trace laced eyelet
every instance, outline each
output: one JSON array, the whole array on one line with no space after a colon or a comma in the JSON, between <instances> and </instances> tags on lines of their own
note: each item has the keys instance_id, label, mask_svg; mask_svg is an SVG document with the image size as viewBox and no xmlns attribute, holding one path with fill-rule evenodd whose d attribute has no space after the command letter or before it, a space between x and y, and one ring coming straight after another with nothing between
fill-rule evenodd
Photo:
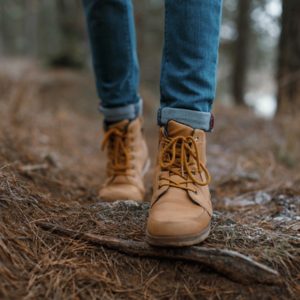
<instances>
[{"instance_id":1,"label":"laced eyelet","mask_svg":"<svg viewBox=\"0 0 300 300\"><path fill-rule=\"evenodd\" d=\"M162 142L162 146L160 149L159 163L162 170L168 171L170 175L171 174L177 175L181 177L184 181L181 183L174 182L172 179L169 180L172 185L189 190L197 194L197 190L195 191L188 186L187 183L197 184L201 186L205 186L209 184L210 180L210 175L206 167L202 161L200 161L200 155L198 151L196 141L200 137L184 136L176 136L178 137L170 138L166 137ZM199 174L203 172L205 177L202 181L202 178L198 178L197 174Z\"/></svg>"},{"instance_id":2,"label":"laced eyelet","mask_svg":"<svg viewBox=\"0 0 300 300\"><path fill-rule=\"evenodd\" d=\"M110 128L105 134L102 144L103 151L106 146L108 147L108 155L110 162L110 168L113 173L117 175L123 175L128 176L128 169L134 169L134 166L129 163L132 159L131 155L133 148L129 142L129 137L132 137L132 135L129 135L128 132L119 130L118 128Z\"/></svg>"}]
</instances>

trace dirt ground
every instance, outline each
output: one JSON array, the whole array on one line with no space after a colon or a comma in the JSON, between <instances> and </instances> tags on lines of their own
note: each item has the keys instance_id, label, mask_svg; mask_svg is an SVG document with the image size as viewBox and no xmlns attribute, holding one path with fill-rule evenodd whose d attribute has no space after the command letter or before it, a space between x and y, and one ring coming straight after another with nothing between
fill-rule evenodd
<instances>
[{"instance_id":1,"label":"dirt ground","mask_svg":"<svg viewBox=\"0 0 300 300\"><path fill-rule=\"evenodd\" d=\"M105 155L100 150L102 120L96 111L97 105L94 93L93 79L87 73L76 73L64 70L46 71L32 64L19 62L19 64L1 63L0 80L0 287L0 299L300 299L300 134L299 120L287 116L271 121L259 119L246 109L232 109L216 105L216 130L209 135L208 164L213 180L211 187L215 212L212 233L202 246L235 250L279 271L283 284L240 284L203 265L165 259L143 258L134 257L76 240L57 236L38 227L37 222L43 221L78 231L139 241L144 241L144 230L151 190L151 170L146 177L147 197L145 204L127 205L119 202L112 205L101 202L97 195L99 187L104 177ZM144 88L142 92L145 102L145 123L147 139L153 162L157 145L156 137L158 129L155 123L155 108L159 104L151 91Z\"/></svg>"}]
</instances>

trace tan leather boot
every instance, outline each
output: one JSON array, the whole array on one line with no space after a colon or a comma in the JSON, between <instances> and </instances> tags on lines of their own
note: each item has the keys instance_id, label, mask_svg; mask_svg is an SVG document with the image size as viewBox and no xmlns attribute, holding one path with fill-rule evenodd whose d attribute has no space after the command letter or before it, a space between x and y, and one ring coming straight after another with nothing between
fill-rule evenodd
<instances>
[{"instance_id":1,"label":"tan leather boot","mask_svg":"<svg viewBox=\"0 0 300 300\"><path fill-rule=\"evenodd\" d=\"M174 121L169 121L167 128L160 128L160 139L158 159L154 178L153 189L153 193L147 226L147 240L151 245L160 246L186 246L198 243L206 239L210 231L210 223L212 215L212 207L208 185L210 181L210 176L206 166L206 136L204 131L187 126Z\"/></svg>"},{"instance_id":2,"label":"tan leather boot","mask_svg":"<svg viewBox=\"0 0 300 300\"><path fill-rule=\"evenodd\" d=\"M103 185L99 193L99 197L103 200L107 201L128 200L143 201L145 193L145 189L143 181L143 177L149 167L150 163L148 155L148 151L142 130L142 121L140 117L132 121L126 120L111 125L106 132L102 145L102 150L107 146L108 163L107 164L107 179Z\"/></svg>"}]
</instances>

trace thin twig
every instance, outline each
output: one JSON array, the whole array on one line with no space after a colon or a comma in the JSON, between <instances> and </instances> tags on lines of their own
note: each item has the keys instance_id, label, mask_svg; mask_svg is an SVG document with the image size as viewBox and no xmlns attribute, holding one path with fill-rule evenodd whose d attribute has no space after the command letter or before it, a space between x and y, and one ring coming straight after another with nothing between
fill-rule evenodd
<instances>
[{"instance_id":1,"label":"thin twig","mask_svg":"<svg viewBox=\"0 0 300 300\"><path fill-rule=\"evenodd\" d=\"M49 165L45 163L43 164L26 165L24 165L19 167L20 171L23 172L30 172L35 171L48 169L49 167Z\"/></svg>"}]
</instances>

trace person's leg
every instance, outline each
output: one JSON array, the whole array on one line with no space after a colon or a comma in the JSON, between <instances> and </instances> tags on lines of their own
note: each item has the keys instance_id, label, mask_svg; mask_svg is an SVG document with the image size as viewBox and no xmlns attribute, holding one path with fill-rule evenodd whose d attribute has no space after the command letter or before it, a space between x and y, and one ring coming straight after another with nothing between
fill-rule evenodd
<instances>
[{"instance_id":1,"label":"person's leg","mask_svg":"<svg viewBox=\"0 0 300 300\"><path fill-rule=\"evenodd\" d=\"M221 0L166 0L165 35L165 41L162 65L161 84L161 107L158 113L158 123L162 126L160 130L160 141L158 157L154 180L153 193L147 226L147 239L150 244L160 246L186 246L198 243L207 238L209 234L212 215L212 208L209 191L210 175L206 165L206 136L205 131L210 131L212 127L211 107L215 94L217 58L219 39L220 22L221 10Z\"/></svg>"},{"instance_id":2,"label":"person's leg","mask_svg":"<svg viewBox=\"0 0 300 300\"><path fill-rule=\"evenodd\" d=\"M186 1L180 0L176 1L170 0L166 0L165 11L165 39L162 63L161 80L161 107L158 113L158 123L163 126L171 119L176 120L192 127L202 129L208 132L211 128L211 110L213 101L215 96L216 78L216 71L218 56L219 37L221 14L222 0L190 0Z\"/></svg>"},{"instance_id":3,"label":"person's leg","mask_svg":"<svg viewBox=\"0 0 300 300\"><path fill-rule=\"evenodd\" d=\"M137 56L133 9L131 0L83 0L92 52L97 88L100 100L100 110L104 115L105 135L103 141L103 148L107 147L107 178L99 192L100 199L105 201L126 200L142 201L145 194L143 176L149 165L147 148L142 130L142 121L139 117L142 112L142 103L138 95L139 77L139 69Z\"/></svg>"},{"instance_id":4,"label":"person's leg","mask_svg":"<svg viewBox=\"0 0 300 300\"><path fill-rule=\"evenodd\" d=\"M104 115L105 121L110 122L120 121L126 119L135 119L141 112L142 108L142 104L138 94L139 76L139 70L136 47L136 39L134 23L133 9L131 0L83 0L84 7L87 23L88 33L90 41L91 47L98 94L100 99L100 110Z\"/></svg>"}]
</instances>

